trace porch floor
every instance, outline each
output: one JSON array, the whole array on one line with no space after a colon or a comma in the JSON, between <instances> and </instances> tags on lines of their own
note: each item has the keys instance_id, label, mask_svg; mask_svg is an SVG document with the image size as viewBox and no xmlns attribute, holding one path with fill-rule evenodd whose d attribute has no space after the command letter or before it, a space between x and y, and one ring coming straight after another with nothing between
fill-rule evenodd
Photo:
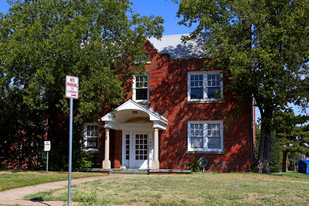
<instances>
[{"instance_id":1,"label":"porch floor","mask_svg":"<svg viewBox=\"0 0 309 206\"><path fill-rule=\"evenodd\" d=\"M166 169L125 169L115 168L111 169L93 168L87 168L79 170L81 172L91 172L104 173L123 174L189 174L192 172L189 170L184 170Z\"/></svg>"}]
</instances>

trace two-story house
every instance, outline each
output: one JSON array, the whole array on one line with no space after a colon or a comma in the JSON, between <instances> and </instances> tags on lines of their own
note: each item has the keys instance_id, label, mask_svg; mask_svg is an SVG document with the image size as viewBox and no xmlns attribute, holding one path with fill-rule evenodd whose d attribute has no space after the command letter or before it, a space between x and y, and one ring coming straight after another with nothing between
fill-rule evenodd
<instances>
[{"instance_id":1,"label":"two-story house","mask_svg":"<svg viewBox=\"0 0 309 206\"><path fill-rule=\"evenodd\" d=\"M205 60L209 57L203 49L205 35L201 36L184 44L181 40L181 35L163 36L161 40L150 39L144 44L151 61L146 63L146 73L138 74L133 77L131 90L126 101L112 112L102 117L100 123L88 123L84 125L84 144L87 151L94 152L98 161L102 162L102 169L118 168L122 167L144 169L188 169L188 163L192 162L196 157L206 157L208 161L207 169L226 172L239 172L248 171L252 164L254 140L254 109L252 102L240 104L235 96L231 95L225 85L229 83L222 73L222 68L215 68L205 71Z\"/></svg>"}]
</instances>

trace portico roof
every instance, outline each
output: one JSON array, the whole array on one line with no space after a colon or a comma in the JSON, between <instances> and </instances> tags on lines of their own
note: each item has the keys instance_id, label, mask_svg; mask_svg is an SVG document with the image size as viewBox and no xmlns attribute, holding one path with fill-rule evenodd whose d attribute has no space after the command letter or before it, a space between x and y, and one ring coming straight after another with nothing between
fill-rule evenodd
<instances>
[{"instance_id":1,"label":"portico roof","mask_svg":"<svg viewBox=\"0 0 309 206\"><path fill-rule=\"evenodd\" d=\"M155 112L154 112L152 108L147 108L144 106L132 100L128 100L113 111L107 114L100 119L105 122L105 128L120 129L122 124L125 124L129 122L134 122L136 121L140 123L143 122L153 122L153 128L157 128L165 130L168 123L167 119L161 115Z\"/></svg>"}]
</instances>

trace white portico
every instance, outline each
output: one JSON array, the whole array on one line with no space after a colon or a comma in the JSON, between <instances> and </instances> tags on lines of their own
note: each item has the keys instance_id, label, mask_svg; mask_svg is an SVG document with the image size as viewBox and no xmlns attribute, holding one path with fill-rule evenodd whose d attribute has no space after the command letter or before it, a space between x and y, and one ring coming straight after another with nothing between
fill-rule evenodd
<instances>
[{"instance_id":1,"label":"white portico","mask_svg":"<svg viewBox=\"0 0 309 206\"><path fill-rule=\"evenodd\" d=\"M168 122L167 119L155 112L150 108L148 108L132 100L127 101L113 111L101 118L101 120L105 122L105 157L102 165L103 169L111 169L111 164L109 156L110 146L110 138L109 131L110 129L122 131L122 165L128 168L147 169L159 169L159 129L165 130Z\"/></svg>"}]
</instances>

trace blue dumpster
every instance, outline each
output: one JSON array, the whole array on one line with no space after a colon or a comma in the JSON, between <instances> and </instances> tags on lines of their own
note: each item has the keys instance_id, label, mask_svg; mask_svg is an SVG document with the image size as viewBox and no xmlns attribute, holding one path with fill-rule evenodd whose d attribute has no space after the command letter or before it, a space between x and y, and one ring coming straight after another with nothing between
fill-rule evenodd
<instances>
[{"instance_id":1,"label":"blue dumpster","mask_svg":"<svg viewBox=\"0 0 309 206\"><path fill-rule=\"evenodd\" d=\"M298 166L298 172L300 173L309 174L309 160L307 159L300 159Z\"/></svg>"}]
</instances>

